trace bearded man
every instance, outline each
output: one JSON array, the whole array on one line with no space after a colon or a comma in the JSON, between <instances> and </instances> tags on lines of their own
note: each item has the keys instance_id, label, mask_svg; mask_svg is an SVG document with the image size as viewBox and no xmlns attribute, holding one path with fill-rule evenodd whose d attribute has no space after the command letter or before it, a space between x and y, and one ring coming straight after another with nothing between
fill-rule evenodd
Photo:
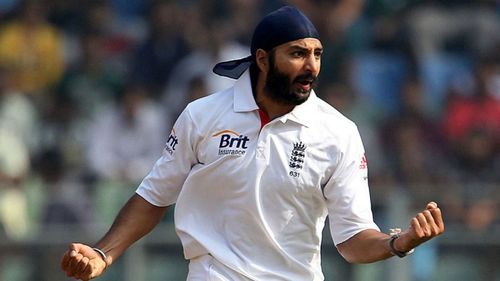
<instances>
[{"instance_id":1,"label":"bearded man","mask_svg":"<svg viewBox=\"0 0 500 281\"><path fill-rule=\"evenodd\" d=\"M318 78L323 49L318 32L308 18L294 7L285 6L269 14L257 25L252 38L251 55L245 58L216 64L214 73L236 79L234 86L190 103L180 115L169 136L163 154L119 214L108 233L94 247L77 243L70 245L62 260L62 267L68 276L86 280L99 276L133 243L157 226L168 206L175 204L175 227L190 265L187 280L298 280L323 280L320 253L323 227L328 216L333 240L338 250L348 262L363 263L374 262L396 255L402 257L410 253L414 247L444 232L444 225L438 205L432 201L412 219L407 230L390 235L381 232L373 220L367 178L367 163L363 146L356 125L316 96L313 89Z\"/></svg>"}]
</instances>

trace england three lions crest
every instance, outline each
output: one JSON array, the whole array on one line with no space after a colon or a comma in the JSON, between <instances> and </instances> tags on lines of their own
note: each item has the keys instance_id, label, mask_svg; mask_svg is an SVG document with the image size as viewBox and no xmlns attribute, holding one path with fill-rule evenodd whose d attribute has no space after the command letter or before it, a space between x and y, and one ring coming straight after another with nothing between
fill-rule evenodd
<instances>
[{"instance_id":1,"label":"england three lions crest","mask_svg":"<svg viewBox=\"0 0 500 281\"><path fill-rule=\"evenodd\" d=\"M307 147L305 144L300 141L295 143L294 143L293 147L289 161L289 166L291 169L289 173L289 175L293 177L297 177L300 175L300 171L303 168L305 160L305 151Z\"/></svg>"}]
</instances>

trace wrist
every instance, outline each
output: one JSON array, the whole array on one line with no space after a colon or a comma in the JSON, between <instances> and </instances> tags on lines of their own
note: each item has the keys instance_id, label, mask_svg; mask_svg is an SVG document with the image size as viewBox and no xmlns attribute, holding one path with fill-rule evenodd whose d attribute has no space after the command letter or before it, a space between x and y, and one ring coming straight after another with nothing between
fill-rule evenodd
<instances>
[{"instance_id":1,"label":"wrist","mask_svg":"<svg viewBox=\"0 0 500 281\"><path fill-rule=\"evenodd\" d=\"M389 242L389 248L392 254L401 258L409 255L414 252L414 248L408 249L405 247L401 247L402 238L400 234L401 231L392 231L390 235L391 235Z\"/></svg>"},{"instance_id":2,"label":"wrist","mask_svg":"<svg viewBox=\"0 0 500 281\"><path fill-rule=\"evenodd\" d=\"M104 251L99 248L95 247L91 248L101 257L105 264L105 266L104 270L107 269L108 265L108 257Z\"/></svg>"}]
</instances>

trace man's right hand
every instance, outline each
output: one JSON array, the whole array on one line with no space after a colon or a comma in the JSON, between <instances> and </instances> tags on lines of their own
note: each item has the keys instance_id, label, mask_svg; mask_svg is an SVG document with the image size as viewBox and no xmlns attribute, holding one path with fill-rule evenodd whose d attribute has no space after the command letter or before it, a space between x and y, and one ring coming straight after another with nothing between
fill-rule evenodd
<instances>
[{"instance_id":1,"label":"man's right hand","mask_svg":"<svg viewBox=\"0 0 500 281\"><path fill-rule=\"evenodd\" d=\"M61 261L61 267L68 277L71 277L85 281L95 278L102 274L107 267L107 263L99 253L92 249L92 247L82 244L77 243L73 243L69 245L68 251L64 255Z\"/></svg>"}]
</instances>

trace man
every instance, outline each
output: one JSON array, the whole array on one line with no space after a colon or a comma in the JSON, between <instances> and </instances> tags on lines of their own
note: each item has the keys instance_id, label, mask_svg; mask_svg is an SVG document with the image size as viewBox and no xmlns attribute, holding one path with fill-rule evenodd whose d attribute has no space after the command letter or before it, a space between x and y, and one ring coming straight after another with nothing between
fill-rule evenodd
<instances>
[{"instance_id":1,"label":"man","mask_svg":"<svg viewBox=\"0 0 500 281\"><path fill-rule=\"evenodd\" d=\"M251 57L215 65L214 73L238 79L233 87L193 102L181 113L169 137L163 154L120 213L109 231L94 247L75 243L70 245L62 260L62 267L68 276L86 280L99 276L135 241L147 234L160 220L169 205L176 203L175 214L176 230L183 244L185 258L190 260L187 280L294 280L323 280L320 262L321 233L328 214L333 239L339 251L349 262L362 263L378 261L395 255L404 256L419 244L445 231L440 211L435 202L429 203L425 210L415 216L407 230L392 236L380 232L372 218L367 179L366 159L360 137L355 125L316 96L313 90L319 72L322 47L317 31L308 19L294 7L286 6L268 15L257 26L252 39Z\"/></svg>"}]
</instances>

